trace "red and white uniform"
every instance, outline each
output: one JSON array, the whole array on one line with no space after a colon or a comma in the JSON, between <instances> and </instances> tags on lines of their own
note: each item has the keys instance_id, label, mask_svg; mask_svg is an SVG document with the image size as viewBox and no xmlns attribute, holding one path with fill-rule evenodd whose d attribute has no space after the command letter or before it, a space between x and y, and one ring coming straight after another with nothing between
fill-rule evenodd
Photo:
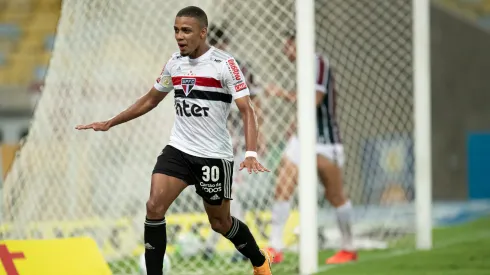
<instances>
[{"instance_id":1,"label":"red and white uniform","mask_svg":"<svg viewBox=\"0 0 490 275\"><path fill-rule=\"evenodd\" d=\"M317 154L321 155L342 166L345 161L344 149L340 139L339 129L336 117L336 90L334 77L329 62L327 58L317 54L315 57L316 71L316 80L315 91L311 92L320 92L325 94L323 101L317 106L316 114L317 118L317 141L316 150ZM300 152L299 141L296 135L291 137L286 148L286 155L290 161L298 165Z\"/></svg>"},{"instance_id":2,"label":"red and white uniform","mask_svg":"<svg viewBox=\"0 0 490 275\"><path fill-rule=\"evenodd\" d=\"M184 57L177 53L173 54L153 87L162 92L169 92L173 89L175 93L175 100L176 118L172 131L169 144L174 147L188 154L199 157L225 159L233 162L233 155L232 142L227 127L227 121L232 101L242 97L250 95L244 76L234 58L226 52L211 47L206 53L195 59Z\"/></svg>"}]
</instances>

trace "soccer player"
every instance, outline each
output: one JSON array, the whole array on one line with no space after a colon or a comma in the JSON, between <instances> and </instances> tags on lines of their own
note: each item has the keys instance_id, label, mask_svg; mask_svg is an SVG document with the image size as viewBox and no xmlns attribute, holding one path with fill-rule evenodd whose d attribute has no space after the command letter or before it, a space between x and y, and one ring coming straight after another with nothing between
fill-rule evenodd
<instances>
[{"instance_id":1,"label":"soccer player","mask_svg":"<svg viewBox=\"0 0 490 275\"><path fill-rule=\"evenodd\" d=\"M244 153L242 149L245 145L240 137L243 132L243 128L239 122L240 111L232 107L228 121L230 125L232 136L235 155L235 163L237 163L237 159L242 158ZM244 75L246 83L250 92L250 97L254 105L254 109L257 115L260 126L260 119L259 102L256 96L261 90L254 80L254 76L248 68L247 64L236 60L237 64ZM208 33L208 40L210 45L222 51L227 51L230 40L226 35L224 29L212 24L210 25ZM244 208L245 204L240 198L240 196L236 196L236 192L232 192L233 203L231 205L231 214L238 219L244 220L245 216ZM204 255L205 259L211 259L215 252L215 248L221 235L215 232L206 240L206 246ZM235 170L233 180L233 191L237 190L238 186L245 184L245 179L238 172L239 167L236 164L234 168ZM242 254L236 252L232 257L232 262L234 262L246 259ZM261 136L259 132L258 145L257 145L260 149L263 144L259 141ZM259 150L259 152L264 150L257 149Z\"/></svg>"},{"instance_id":2,"label":"soccer player","mask_svg":"<svg viewBox=\"0 0 490 275\"><path fill-rule=\"evenodd\" d=\"M336 120L335 103L336 90L334 84L334 78L327 58L316 54L316 83L317 143L316 147L317 157L317 168L319 177L325 188L325 197L336 210L337 219L342 238L342 247L340 251L326 260L326 264L333 264L349 262L357 259L357 254L353 246L353 240L350 220L352 205L343 192L341 167L344 161L344 153L339 134L339 128ZM276 183L275 198L272 209L271 233L268 250L275 255L274 264L283 261L283 230L289 216L291 204L290 200L297 182L297 166L300 160L299 141L296 135L292 135L289 141L282 160ZM295 62L296 56L295 34L289 34L284 45L283 52L291 62ZM296 102L296 94L275 86L268 87L268 93L274 96L284 98L292 102Z\"/></svg>"},{"instance_id":3,"label":"soccer player","mask_svg":"<svg viewBox=\"0 0 490 275\"><path fill-rule=\"evenodd\" d=\"M252 262L254 275L265 275L272 274L270 264L272 257L269 252L259 248L247 225L238 219L230 215L230 207L233 166L233 152L231 139L226 126L230 106L234 100L242 115L247 151L239 170L246 169L249 174L268 171L256 158L257 136L257 124L248 89L242 73L231 55L208 45L206 41L208 22L207 16L203 10L193 5L179 11L175 17L174 32L180 52L174 53L164 67L153 88L127 109L111 119L86 125L78 125L76 129L92 129L96 131L104 131L145 114L156 107L173 88L175 95L175 110L176 116L169 143L162 151L158 157L152 174L150 195L146 205L147 209L144 234L147 275L161 275L165 251L167 243L165 213L172 203L187 186L194 185L197 193L202 198L212 229L229 239L241 253Z\"/></svg>"}]
</instances>

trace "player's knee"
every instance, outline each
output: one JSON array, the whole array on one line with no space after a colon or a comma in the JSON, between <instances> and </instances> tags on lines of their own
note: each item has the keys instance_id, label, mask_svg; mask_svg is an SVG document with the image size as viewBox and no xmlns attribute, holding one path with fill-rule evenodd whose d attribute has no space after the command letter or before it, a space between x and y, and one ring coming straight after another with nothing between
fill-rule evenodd
<instances>
[{"instance_id":1,"label":"player's knee","mask_svg":"<svg viewBox=\"0 0 490 275\"><path fill-rule=\"evenodd\" d=\"M212 230L223 235L224 235L230 231L232 224L231 216L228 217L224 218L211 218L209 219Z\"/></svg>"},{"instance_id":2,"label":"player's knee","mask_svg":"<svg viewBox=\"0 0 490 275\"><path fill-rule=\"evenodd\" d=\"M342 192L326 192L326 198L333 207L338 207L344 204L347 200L345 196L344 196Z\"/></svg>"},{"instance_id":3,"label":"player's knee","mask_svg":"<svg viewBox=\"0 0 490 275\"><path fill-rule=\"evenodd\" d=\"M151 219L160 219L164 217L166 212L165 205L157 200L151 198L146 202L147 217Z\"/></svg>"}]
</instances>

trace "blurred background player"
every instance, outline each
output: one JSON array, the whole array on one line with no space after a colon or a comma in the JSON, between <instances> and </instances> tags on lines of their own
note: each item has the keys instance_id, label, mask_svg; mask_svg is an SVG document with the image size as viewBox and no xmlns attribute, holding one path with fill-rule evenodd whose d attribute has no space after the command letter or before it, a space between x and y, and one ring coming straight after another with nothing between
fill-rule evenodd
<instances>
[{"instance_id":1,"label":"blurred background player","mask_svg":"<svg viewBox=\"0 0 490 275\"><path fill-rule=\"evenodd\" d=\"M228 128L232 137L235 156L235 164L233 176L233 190L232 195L233 201L231 204L231 214L241 220L245 220L245 204L241 197L236 195L240 185L244 183L244 178L238 170L238 166L244 155L244 150L245 146L244 141L240 137L243 132L242 121L239 110L232 106L228 121ZM260 110L260 103L257 95L261 90L255 81L254 76L250 70L248 65L240 60L236 59L237 63L245 77L250 93L250 97L253 103L259 125L261 125L261 120L262 116ZM224 51L228 51L229 39L225 34L225 30L215 25L210 25L208 32L208 43L212 46ZM208 260L212 259L215 253L216 247L221 237L221 235L213 231L210 236L206 241L205 245L204 258ZM259 131L258 146L258 154L262 155L265 147L262 137ZM247 260L240 252L235 251L232 257L232 262Z\"/></svg>"},{"instance_id":2,"label":"blurred background player","mask_svg":"<svg viewBox=\"0 0 490 275\"><path fill-rule=\"evenodd\" d=\"M341 236L341 250L326 260L326 264L333 264L349 262L357 259L357 253L354 248L350 217L351 219L352 206L350 201L344 195L341 170L344 160L344 153L340 138L338 125L336 120L335 105L336 92L331 68L328 59L316 53L316 87L317 125L317 143L316 147L317 157L317 168L319 177L325 188L325 197L335 209ZM293 134L283 155L276 180L275 200L272 209L271 232L269 242L269 251L275 254L274 262L279 263L283 261L283 231L290 213L291 201L297 182L297 167L299 163L300 152L298 136ZM296 53L295 34L293 33L287 36L283 51L289 60L294 63L296 59ZM292 102L296 102L296 93L287 91L272 84L267 90L269 96L282 97ZM295 133L295 123L292 127Z\"/></svg>"}]
</instances>

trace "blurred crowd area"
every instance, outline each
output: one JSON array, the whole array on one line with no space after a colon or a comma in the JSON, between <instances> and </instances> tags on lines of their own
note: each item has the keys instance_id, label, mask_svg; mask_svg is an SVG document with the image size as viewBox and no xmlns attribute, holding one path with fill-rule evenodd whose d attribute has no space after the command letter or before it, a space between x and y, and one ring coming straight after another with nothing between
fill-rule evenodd
<instances>
[{"instance_id":1,"label":"blurred crowd area","mask_svg":"<svg viewBox=\"0 0 490 275\"><path fill-rule=\"evenodd\" d=\"M27 86L34 85L43 81L47 70L55 38L56 28L61 11L61 0L0 0L0 85L5 86Z\"/></svg>"},{"instance_id":2,"label":"blurred crowd area","mask_svg":"<svg viewBox=\"0 0 490 275\"><path fill-rule=\"evenodd\" d=\"M474 21L479 25L485 29L490 30L490 0L434 0L434 2L439 3L456 12L460 13L464 16Z\"/></svg>"},{"instance_id":3,"label":"blurred crowd area","mask_svg":"<svg viewBox=\"0 0 490 275\"><path fill-rule=\"evenodd\" d=\"M28 132L30 118L36 102L40 95L51 56L55 40L56 28L61 11L61 0L0 0L0 139L1 151L0 166L1 176L5 175L18 147L18 143Z\"/></svg>"}]
</instances>

